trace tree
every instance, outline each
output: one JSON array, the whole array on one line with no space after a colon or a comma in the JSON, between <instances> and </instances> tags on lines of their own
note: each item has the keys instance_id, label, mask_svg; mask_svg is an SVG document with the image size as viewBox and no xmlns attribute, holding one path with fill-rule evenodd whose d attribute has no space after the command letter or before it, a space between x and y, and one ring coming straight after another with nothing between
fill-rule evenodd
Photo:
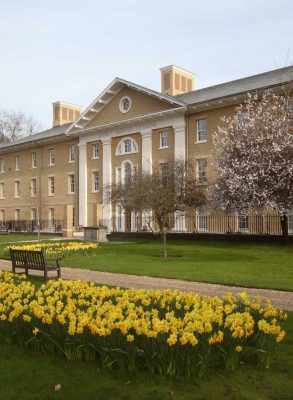
<instances>
[{"instance_id":1,"label":"tree","mask_svg":"<svg viewBox=\"0 0 293 400\"><path fill-rule=\"evenodd\" d=\"M23 112L9 111L0 111L0 143L7 143L15 141L21 137L33 134L41 129L41 124L31 117L27 117Z\"/></svg>"},{"instance_id":2,"label":"tree","mask_svg":"<svg viewBox=\"0 0 293 400\"><path fill-rule=\"evenodd\" d=\"M292 211L293 203L293 105L289 95L277 95L268 89L263 95L253 94L248 94L248 99L236 109L236 117L224 117L220 126L214 136L214 144L216 160L217 178L212 191L213 202L218 209L228 212L238 212L242 213L263 211L272 209L279 213L283 235L286 239L288 235L288 213Z\"/></svg>"},{"instance_id":3,"label":"tree","mask_svg":"<svg viewBox=\"0 0 293 400\"><path fill-rule=\"evenodd\" d=\"M174 226L175 219L192 210L194 210L206 203L206 185L198 184L192 164L181 160L176 161L162 164L157 168L152 168L151 172L138 171L136 173L125 176L123 183L115 183L105 188L109 203L121 205L126 212L134 211L141 214L149 211L151 215L150 220L156 224L163 241L164 257L167 257L167 234Z\"/></svg>"}]
</instances>

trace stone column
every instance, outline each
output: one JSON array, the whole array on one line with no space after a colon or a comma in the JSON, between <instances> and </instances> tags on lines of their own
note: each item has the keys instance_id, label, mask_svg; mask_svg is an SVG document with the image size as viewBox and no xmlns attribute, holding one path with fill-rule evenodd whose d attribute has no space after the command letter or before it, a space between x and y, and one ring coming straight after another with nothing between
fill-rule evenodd
<instances>
[{"instance_id":1,"label":"stone column","mask_svg":"<svg viewBox=\"0 0 293 400\"><path fill-rule=\"evenodd\" d=\"M87 226L87 143L81 139L78 145L79 149L79 225L83 226Z\"/></svg>"},{"instance_id":2,"label":"stone column","mask_svg":"<svg viewBox=\"0 0 293 400\"><path fill-rule=\"evenodd\" d=\"M142 171L151 173L152 169L152 130L151 128L147 128L141 131L142 143ZM152 211L150 210L142 213L142 224L143 226L147 226L147 222L151 221L152 217ZM149 223L152 225L152 222Z\"/></svg>"},{"instance_id":3,"label":"stone column","mask_svg":"<svg viewBox=\"0 0 293 400\"><path fill-rule=\"evenodd\" d=\"M179 160L180 159L184 161L186 160L186 128L185 117L181 116L178 122L179 123L174 124L173 129L174 127L174 156L175 160ZM178 215L177 212L174 216L175 220L175 224L174 229L176 231L186 231L186 220L185 215Z\"/></svg>"},{"instance_id":4,"label":"stone column","mask_svg":"<svg viewBox=\"0 0 293 400\"><path fill-rule=\"evenodd\" d=\"M103 186L112 184L112 163L111 142L111 138L109 137L105 137L107 138L102 138L103 150ZM108 231L112 231L112 205L106 202L106 195L104 189L103 192L103 220L108 229Z\"/></svg>"}]
</instances>

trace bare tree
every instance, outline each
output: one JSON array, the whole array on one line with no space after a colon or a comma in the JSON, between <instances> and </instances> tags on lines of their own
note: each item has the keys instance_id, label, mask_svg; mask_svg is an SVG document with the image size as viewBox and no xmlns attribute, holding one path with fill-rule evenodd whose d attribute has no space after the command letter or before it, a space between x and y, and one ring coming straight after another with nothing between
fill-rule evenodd
<instances>
[{"instance_id":1,"label":"bare tree","mask_svg":"<svg viewBox=\"0 0 293 400\"><path fill-rule=\"evenodd\" d=\"M236 117L222 118L222 125L214 135L214 143L216 159L217 179L212 191L213 202L218 209L230 212L239 212L243 213L264 211L273 209L279 213L281 222L282 232L286 240L288 233L288 213L292 211L293 203L293 108L292 101L288 95L277 95L270 91L266 91L262 96L249 94L247 99L243 104L236 108Z\"/></svg>"},{"instance_id":2,"label":"bare tree","mask_svg":"<svg viewBox=\"0 0 293 400\"><path fill-rule=\"evenodd\" d=\"M198 184L192 163L179 160L174 160L176 161L163 164L156 168L152 168L152 172L147 172L139 171L132 175L125 177L124 182L115 183L105 188L109 203L122 205L126 212L134 211L141 214L144 212L151 212L151 220L158 226L154 228L161 234L163 242L164 257L167 257L167 233L173 228L176 217L182 216L183 214L196 209L206 203L206 185Z\"/></svg>"},{"instance_id":3,"label":"bare tree","mask_svg":"<svg viewBox=\"0 0 293 400\"><path fill-rule=\"evenodd\" d=\"M7 111L3 110L5 111L0 111L0 143L5 143L12 142L24 136L30 135L38 131L42 128L40 123L33 118L34 117L27 116L22 112L18 112L11 110L12 111Z\"/></svg>"}]
</instances>

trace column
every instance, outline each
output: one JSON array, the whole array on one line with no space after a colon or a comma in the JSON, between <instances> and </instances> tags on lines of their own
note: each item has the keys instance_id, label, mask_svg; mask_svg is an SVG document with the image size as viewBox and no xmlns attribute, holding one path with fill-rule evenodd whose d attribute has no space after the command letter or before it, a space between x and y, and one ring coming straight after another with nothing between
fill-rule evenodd
<instances>
[{"instance_id":1,"label":"column","mask_svg":"<svg viewBox=\"0 0 293 400\"><path fill-rule=\"evenodd\" d=\"M112 184L112 165L111 158L112 160L111 145L111 138L109 137L105 137L107 138L102 138L103 150L103 186ZM112 231L112 207L110 203L107 203L107 200L105 190L103 190L103 223L108 227L108 231Z\"/></svg>"},{"instance_id":2,"label":"column","mask_svg":"<svg viewBox=\"0 0 293 400\"><path fill-rule=\"evenodd\" d=\"M174 130L174 156L175 160L180 160L178 159L185 161L186 159L186 127L185 118L183 115L178 122L178 123L173 126ZM185 215L180 215L177 213L175 213L174 218L175 218L174 231L186 231L186 220Z\"/></svg>"},{"instance_id":3,"label":"column","mask_svg":"<svg viewBox=\"0 0 293 400\"><path fill-rule=\"evenodd\" d=\"M83 226L87 226L87 143L81 139L78 145L79 149L79 225Z\"/></svg>"},{"instance_id":4,"label":"column","mask_svg":"<svg viewBox=\"0 0 293 400\"><path fill-rule=\"evenodd\" d=\"M152 130L153 129L149 128L141 131L142 143L142 171L145 172L151 173L152 169ZM150 222L151 227L152 225L152 211L150 210L142 213L142 226L148 226L148 222Z\"/></svg>"}]
</instances>

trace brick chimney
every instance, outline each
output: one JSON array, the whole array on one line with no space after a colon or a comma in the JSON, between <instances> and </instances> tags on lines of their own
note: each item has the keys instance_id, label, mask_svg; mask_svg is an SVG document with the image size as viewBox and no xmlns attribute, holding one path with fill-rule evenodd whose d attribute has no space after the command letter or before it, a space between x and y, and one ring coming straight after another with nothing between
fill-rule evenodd
<instances>
[{"instance_id":1,"label":"brick chimney","mask_svg":"<svg viewBox=\"0 0 293 400\"><path fill-rule=\"evenodd\" d=\"M62 125L68 123L72 122L77 119L81 112L81 107L76 105L64 102L58 101L53 103L52 102L53 110L53 127Z\"/></svg>"},{"instance_id":2,"label":"brick chimney","mask_svg":"<svg viewBox=\"0 0 293 400\"><path fill-rule=\"evenodd\" d=\"M192 73L174 65L170 65L160 69L161 73L161 92L168 95L175 96L195 90L194 88L195 75Z\"/></svg>"}]
</instances>

